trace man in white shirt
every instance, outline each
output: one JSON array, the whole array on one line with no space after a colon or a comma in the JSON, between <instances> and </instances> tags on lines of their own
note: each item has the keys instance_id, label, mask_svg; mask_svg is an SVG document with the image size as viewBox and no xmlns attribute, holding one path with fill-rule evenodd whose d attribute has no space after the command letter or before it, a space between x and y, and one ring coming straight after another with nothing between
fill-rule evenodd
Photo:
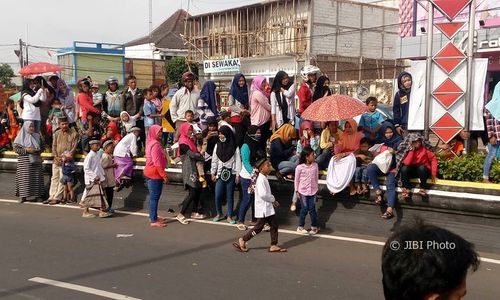
<instances>
[{"instance_id":1,"label":"man in white shirt","mask_svg":"<svg viewBox=\"0 0 500 300\"><path fill-rule=\"evenodd\" d=\"M195 75L191 72L185 72L182 76L182 81L183 87L178 90L173 97L170 103L170 113L172 119L175 124L176 131L175 132L174 143L178 141L179 135L179 131L182 124L186 121L184 116L186 111L191 110L194 114L194 119L195 121L199 119L199 116L197 112L198 100L200 96L199 91L194 90L194 85Z\"/></svg>"}]
</instances>

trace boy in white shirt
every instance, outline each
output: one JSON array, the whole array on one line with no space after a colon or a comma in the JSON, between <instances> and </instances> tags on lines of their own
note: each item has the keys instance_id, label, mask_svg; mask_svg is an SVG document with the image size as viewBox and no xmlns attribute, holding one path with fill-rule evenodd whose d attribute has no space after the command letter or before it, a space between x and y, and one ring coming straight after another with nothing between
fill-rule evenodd
<instances>
[{"instance_id":1,"label":"boy in white shirt","mask_svg":"<svg viewBox=\"0 0 500 300\"><path fill-rule=\"evenodd\" d=\"M275 214L275 208L279 207L279 203L277 202L272 194L267 176L268 176L271 170L271 162L266 158L258 160L255 166L259 173L256 181L254 190L255 198L255 216L257 219L256 225L252 228L246 231L244 235L238 239L238 241L233 243L233 246L240 252L248 252L247 242L262 231L266 223L270 225L271 245L268 252L285 252L288 250L278 246L278 226Z\"/></svg>"}]
</instances>

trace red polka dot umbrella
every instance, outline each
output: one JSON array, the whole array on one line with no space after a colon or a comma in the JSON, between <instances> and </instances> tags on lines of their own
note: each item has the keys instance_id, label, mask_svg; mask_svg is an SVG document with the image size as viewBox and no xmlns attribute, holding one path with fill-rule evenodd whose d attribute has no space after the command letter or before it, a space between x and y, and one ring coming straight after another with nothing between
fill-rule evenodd
<instances>
[{"instance_id":1,"label":"red polka dot umbrella","mask_svg":"<svg viewBox=\"0 0 500 300\"><path fill-rule=\"evenodd\" d=\"M39 62L37 63L33 63L26 66L21 69L20 68L19 74L23 76L37 75L47 73L54 73L59 72L61 71L61 67L59 65L55 64L47 63L43 62Z\"/></svg>"},{"instance_id":2,"label":"red polka dot umbrella","mask_svg":"<svg viewBox=\"0 0 500 300\"><path fill-rule=\"evenodd\" d=\"M322 122L345 120L362 114L367 111L366 105L361 101L349 96L336 94L334 95L326 96L314 102L302 113L301 117L306 120Z\"/></svg>"}]
</instances>

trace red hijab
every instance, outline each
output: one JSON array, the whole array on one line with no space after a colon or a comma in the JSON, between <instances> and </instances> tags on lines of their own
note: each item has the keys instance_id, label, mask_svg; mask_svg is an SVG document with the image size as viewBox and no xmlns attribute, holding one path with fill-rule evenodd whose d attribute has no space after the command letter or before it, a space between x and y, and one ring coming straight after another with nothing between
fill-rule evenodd
<instances>
[{"instance_id":1,"label":"red hijab","mask_svg":"<svg viewBox=\"0 0 500 300\"><path fill-rule=\"evenodd\" d=\"M122 137L121 136L118 130L118 127L116 123L114 122L110 122L107 127L107 129L111 128L113 133L113 141L120 141ZM106 139L107 137L107 131L106 133L103 137L103 139Z\"/></svg>"}]
</instances>

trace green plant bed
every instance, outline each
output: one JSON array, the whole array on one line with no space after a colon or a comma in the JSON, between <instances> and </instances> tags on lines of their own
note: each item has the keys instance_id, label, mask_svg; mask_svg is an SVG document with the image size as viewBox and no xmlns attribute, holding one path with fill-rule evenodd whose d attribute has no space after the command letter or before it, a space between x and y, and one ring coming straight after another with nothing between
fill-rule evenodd
<instances>
[{"instance_id":1,"label":"green plant bed","mask_svg":"<svg viewBox=\"0 0 500 300\"><path fill-rule=\"evenodd\" d=\"M485 159L485 155L481 153L472 153L467 155L455 158L451 160L446 160L441 157L438 157L439 164L438 173L438 177L443 179L460 181L481 182L483 179L482 175L483 171L483 167ZM490 180L495 183L500 183L500 161L494 159L490 173Z\"/></svg>"}]
</instances>

